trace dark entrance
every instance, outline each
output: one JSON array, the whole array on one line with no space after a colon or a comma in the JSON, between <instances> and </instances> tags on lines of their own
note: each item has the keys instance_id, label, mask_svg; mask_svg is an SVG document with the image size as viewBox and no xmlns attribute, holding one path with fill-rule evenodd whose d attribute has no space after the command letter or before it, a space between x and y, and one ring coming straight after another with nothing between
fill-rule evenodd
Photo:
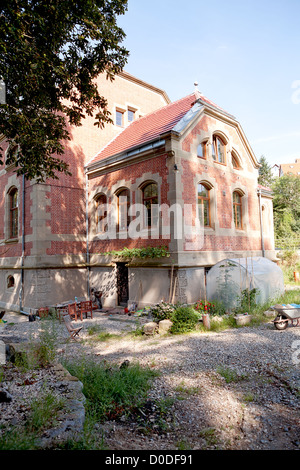
<instances>
[{"instance_id":1,"label":"dark entrance","mask_svg":"<svg viewBox=\"0 0 300 470\"><path fill-rule=\"evenodd\" d=\"M117 263L117 285L118 305L121 306L126 306L127 308L127 305L129 298L128 272L128 265L127 267L125 263Z\"/></svg>"}]
</instances>

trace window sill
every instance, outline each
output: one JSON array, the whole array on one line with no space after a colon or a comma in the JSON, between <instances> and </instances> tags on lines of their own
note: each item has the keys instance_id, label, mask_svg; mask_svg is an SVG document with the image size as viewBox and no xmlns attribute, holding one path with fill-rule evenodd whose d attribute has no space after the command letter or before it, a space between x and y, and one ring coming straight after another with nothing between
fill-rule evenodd
<instances>
[{"instance_id":1,"label":"window sill","mask_svg":"<svg viewBox=\"0 0 300 470\"><path fill-rule=\"evenodd\" d=\"M6 244L15 244L19 243L19 238L10 238L12 239L8 239L3 242Z\"/></svg>"}]
</instances>

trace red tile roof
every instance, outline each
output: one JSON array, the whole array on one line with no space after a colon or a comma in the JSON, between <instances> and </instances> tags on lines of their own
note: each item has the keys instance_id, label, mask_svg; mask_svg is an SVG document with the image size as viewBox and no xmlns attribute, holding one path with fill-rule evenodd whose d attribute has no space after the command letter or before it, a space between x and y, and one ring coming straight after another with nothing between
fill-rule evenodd
<instances>
[{"instance_id":1,"label":"red tile roof","mask_svg":"<svg viewBox=\"0 0 300 470\"><path fill-rule=\"evenodd\" d=\"M109 157L115 155L122 153L130 149L144 145L159 138L160 135L172 130L191 108L199 97L208 104L222 110L220 108L204 97L197 92L195 92L190 95L175 102L169 104L153 112L134 121L101 150L93 159L89 164L90 165Z\"/></svg>"}]
</instances>

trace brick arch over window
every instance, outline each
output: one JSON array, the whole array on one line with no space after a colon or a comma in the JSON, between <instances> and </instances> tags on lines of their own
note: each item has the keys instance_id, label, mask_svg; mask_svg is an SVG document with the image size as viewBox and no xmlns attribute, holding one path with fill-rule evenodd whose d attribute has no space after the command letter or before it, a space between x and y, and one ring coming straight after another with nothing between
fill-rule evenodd
<instances>
[{"instance_id":1,"label":"brick arch over window","mask_svg":"<svg viewBox=\"0 0 300 470\"><path fill-rule=\"evenodd\" d=\"M233 149L231 153L231 163L233 168L236 169L242 169L242 162L240 157L236 150Z\"/></svg>"}]
</instances>

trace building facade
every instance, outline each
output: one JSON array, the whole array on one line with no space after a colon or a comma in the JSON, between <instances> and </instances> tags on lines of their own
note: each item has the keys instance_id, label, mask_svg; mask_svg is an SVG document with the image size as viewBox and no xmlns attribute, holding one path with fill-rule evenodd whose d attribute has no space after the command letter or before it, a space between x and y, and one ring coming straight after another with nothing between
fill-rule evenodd
<instances>
[{"instance_id":1,"label":"building facade","mask_svg":"<svg viewBox=\"0 0 300 470\"><path fill-rule=\"evenodd\" d=\"M205 279L207 270L220 260L233 257L264 256L275 260L274 243L272 197L269 190L258 186L258 162L238 121L232 116L201 95L197 90L187 97L172 103L164 92L123 72L112 84L99 77L100 92L107 98L114 123L99 132L91 118L87 118L81 128L71 129L72 139L66 144L64 158L69 163L72 176L60 176L59 180L37 184L17 177L11 168L3 168L0 173L1 204L0 209L0 307L23 312L79 297L88 297L91 287L103 291L103 306L110 307L136 302L143 306L163 300L194 302L205 296ZM113 253L127 248L158 248L164 245L171 256L156 258L136 258L125 260Z\"/></svg>"},{"instance_id":2,"label":"building facade","mask_svg":"<svg viewBox=\"0 0 300 470\"><path fill-rule=\"evenodd\" d=\"M17 177L13 167L3 165L0 170L0 308L29 312L30 310L79 296L87 296L86 201L86 178L83 166L102 148L106 145L132 121L169 103L169 99L165 92L132 76L125 72L121 72L112 83L103 75L98 78L98 87L101 94L106 98L113 123L100 130L94 124L94 117L86 116L82 126L69 129L72 140L65 142L65 152L63 159L68 163L72 176L60 175L58 180L48 180L43 184Z\"/></svg>"}]
</instances>

